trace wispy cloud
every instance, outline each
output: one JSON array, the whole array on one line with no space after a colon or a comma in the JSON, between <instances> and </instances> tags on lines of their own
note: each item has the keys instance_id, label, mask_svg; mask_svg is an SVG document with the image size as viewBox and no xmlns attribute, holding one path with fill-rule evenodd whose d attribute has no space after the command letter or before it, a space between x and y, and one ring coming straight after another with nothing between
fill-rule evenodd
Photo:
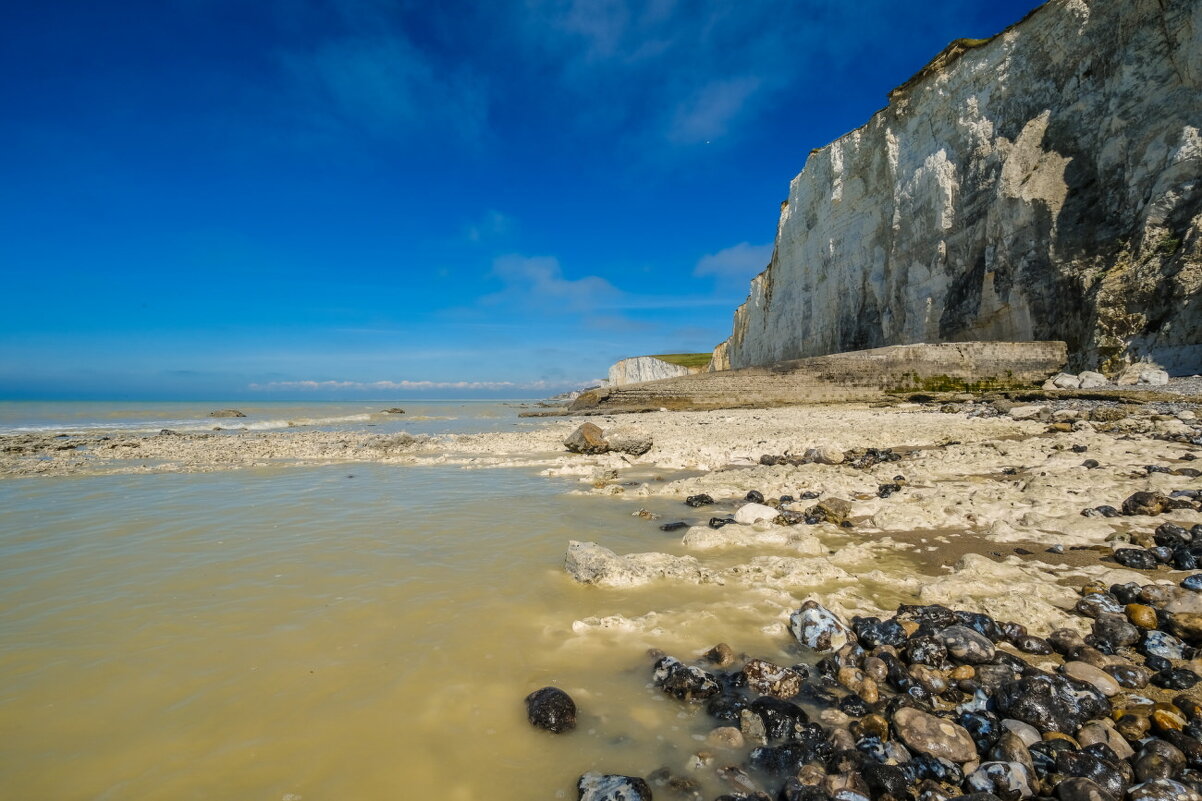
<instances>
[{"instance_id":1,"label":"wispy cloud","mask_svg":"<svg viewBox=\"0 0 1202 801\"><path fill-rule=\"evenodd\" d=\"M773 247L772 243L761 245L751 245L747 241L701 257L694 270L694 276L698 277L713 276L724 282L745 282L765 268L771 258Z\"/></svg>"},{"instance_id":2,"label":"wispy cloud","mask_svg":"<svg viewBox=\"0 0 1202 801\"><path fill-rule=\"evenodd\" d=\"M500 292L482 298L481 302L487 305L504 303L515 307L560 313L586 313L622 296L621 292L604 278L592 275L574 279L565 277L558 259L551 257L529 257L513 254L497 258L493 264L492 274L505 285Z\"/></svg>"},{"instance_id":3,"label":"wispy cloud","mask_svg":"<svg viewBox=\"0 0 1202 801\"><path fill-rule=\"evenodd\" d=\"M481 218L465 226L465 235L470 242L478 242L507 235L514 229L515 225L513 218L496 210L487 210Z\"/></svg>"},{"instance_id":4,"label":"wispy cloud","mask_svg":"<svg viewBox=\"0 0 1202 801\"><path fill-rule=\"evenodd\" d=\"M318 129L350 129L378 136L451 136L473 145L481 138L488 112L488 96L483 76L467 64L441 65L435 56L422 50L398 24L370 4L358 4L361 8L344 8L343 20L345 28L316 43L282 51L278 58L309 124Z\"/></svg>"},{"instance_id":5,"label":"wispy cloud","mask_svg":"<svg viewBox=\"0 0 1202 801\"><path fill-rule=\"evenodd\" d=\"M668 140L683 144L694 144L724 136L744 112L748 102L765 81L753 75L711 82L697 90L693 96L677 105L667 132Z\"/></svg>"}]
</instances>

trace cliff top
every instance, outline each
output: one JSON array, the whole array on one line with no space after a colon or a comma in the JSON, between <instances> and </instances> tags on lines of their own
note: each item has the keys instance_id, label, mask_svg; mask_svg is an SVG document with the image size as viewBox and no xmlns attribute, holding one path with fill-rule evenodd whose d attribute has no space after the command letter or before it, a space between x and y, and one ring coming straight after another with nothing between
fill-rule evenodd
<instances>
[{"instance_id":1,"label":"cliff top","mask_svg":"<svg viewBox=\"0 0 1202 801\"><path fill-rule=\"evenodd\" d=\"M710 353L694 353L690 354L667 354L653 355L650 357L675 365L688 368L704 368L709 364L712 354Z\"/></svg>"}]
</instances>

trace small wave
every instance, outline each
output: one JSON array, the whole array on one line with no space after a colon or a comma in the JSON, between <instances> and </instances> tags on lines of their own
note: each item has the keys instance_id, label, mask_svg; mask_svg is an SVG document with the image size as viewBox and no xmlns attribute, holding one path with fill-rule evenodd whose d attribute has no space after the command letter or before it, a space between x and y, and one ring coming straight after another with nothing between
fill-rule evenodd
<instances>
[{"instance_id":1,"label":"small wave","mask_svg":"<svg viewBox=\"0 0 1202 801\"><path fill-rule=\"evenodd\" d=\"M222 418L190 419L185 420L175 419L152 421L133 421L122 423L107 421L72 422L25 426L0 427L0 434L44 434L55 433L88 434L106 432L116 432L128 434L155 434L165 429L183 433L206 432L220 428L230 430L266 431L299 427L318 427L354 423L370 422L373 418L369 413L331 417L255 420L245 418L229 419Z\"/></svg>"}]
</instances>

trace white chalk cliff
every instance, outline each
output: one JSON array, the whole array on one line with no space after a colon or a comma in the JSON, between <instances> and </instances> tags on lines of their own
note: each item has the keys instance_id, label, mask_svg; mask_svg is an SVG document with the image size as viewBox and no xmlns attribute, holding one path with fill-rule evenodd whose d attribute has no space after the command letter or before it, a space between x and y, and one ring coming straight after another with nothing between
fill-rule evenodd
<instances>
[{"instance_id":1,"label":"white chalk cliff","mask_svg":"<svg viewBox=\"0 0 1202 801\"><path fill-rule=\"evenodd\" d=\"M812 153L783 203L772 262L752 283L748 299L736 312L732 337L719 348L715 362L737 368L856 349L922 342L1062 339L1068 343L1073 367L1118 370L1127 362L1150 357L1177 374L1202 370L1202 0L1051 0L992 40L955 42L917 75L890 94L889 104L863 127Z\"/></svg>"},{"instance_id":2,"label":"white chalk cliff","mask_svg":"<svg viewBox=\"0 0 1202 801\"><path fill-rule=\"evenodd\" d=\"M618 386L677 377L699 372L699 370L677 365L652 356L641 356L621 360L612 365L609 369L607 382L609 386Z\"/></svg>"}]
</instances>

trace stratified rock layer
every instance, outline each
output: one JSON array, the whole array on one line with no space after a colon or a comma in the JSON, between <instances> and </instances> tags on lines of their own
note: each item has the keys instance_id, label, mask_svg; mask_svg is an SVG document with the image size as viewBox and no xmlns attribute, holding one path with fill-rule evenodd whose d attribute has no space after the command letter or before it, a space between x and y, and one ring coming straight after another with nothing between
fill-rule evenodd
<instances>
[{"instance_id":1,"label":"stratified rock layer","mask_svg":"<svg viewBox=\"0 0 1202 801\"><path fill-rule=\"evenodd\" d=\"M748 301L736 312L732 337L715 352L715 365L734 368L768 365L792 359L897 344L975 340L1062 340L1068 343L1072 367L1118 371L1126 362L1149 357L1176 374L1202 372L1202 59L1202 3L1146 0L1051 0L1026 19L988 42L958 41L890 97L890 104L863 127L812 153L783 205L772 262L752 283Z\"/></svg>"}]
</instances>

